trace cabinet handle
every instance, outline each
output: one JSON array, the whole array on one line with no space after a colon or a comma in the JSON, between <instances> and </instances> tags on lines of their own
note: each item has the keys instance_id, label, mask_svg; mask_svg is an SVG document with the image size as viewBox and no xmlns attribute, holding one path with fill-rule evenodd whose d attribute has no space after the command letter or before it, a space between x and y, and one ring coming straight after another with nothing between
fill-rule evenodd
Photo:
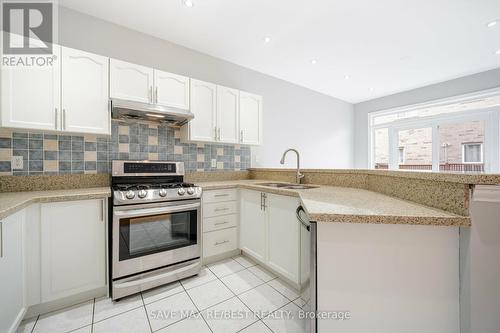
<instances>
[{"instance_id":1,"label":"cabinet handle","mask_svg":"<svg viewBox=\"0 0 500 333\"><path fill-rule=\"evenodd\" d=\"M149 91L149 99L150 103L153 103L153 88L154 87L150 86Z\"/></svg>"},{"instance_id":2,"label":"cabinet handle","mask_svg":"<svg viewBox=\"0 0 500 333\"><path fill-rule=\"evenodd\" d=\"M214 224L215 226L219 225L223 225L228 223L228 221L223 221L225 222L219 222Z\"/></svg>"},{"instance_id":3,"label":"cabinet handle","mask_svg":"<svg viewBox=\"0 0 500 333\"><path fill-rule=\"evenodd\" d=\"M100 218L103 223L104 221L104 214L105 216L104 207L104 199L103 199L101 200L100 201L100 216L101 214Z\"/></svg>"},{"instance_id":4,"label":"cabinet handle","mask_svg":"<svg viewBox=\"0 0 500 333\"><path fill-rule=\"evenodd\" d=\"M240 132L240 142L243 142L243 135L244 133L242 129Z\"/></svg>"},{"instance_id":5,"label":"cabinet handle","mask_svg":"<svg viewBox=\"0 0 500 333\"><path fill-rule=\"evenodd\" d=\"M214 197L225 197L230 195L228 194L218 194L214 195Z\"/></svg>"},{"instance_id":6,"label":"cabinet handle","mask_svg":"<svg viewBox=\"0 0 500 333\"><path fill-rule=\"evenodd\" d=\"M66 130L66 109L63 108L62 111L62 129L65 130Z\"/></svg>"},{"instance_id":7,"label":"cabinet handle","mask_svg":"<svg viewBox=\"0 0 500 333\"><path fill-rule=\"evenodd\" d=\"M263 209L263 194L261 191L261 201L260 206L262 207L260 207L262 211Z\"/></svg>"},{"instance_id":8,"label":"cabinet handle","mask_svg":"<svg viewBox=\"0 0 500 333\"><path fill-rule=\"evenodd\" d=\"M55 111L55 128L57 131L58 127L58 109L56 106Z\"/></svg>"},{"instance_id":9,"label":"cabinet handle","mask_svg":"<svg viewBox=\"0 0 500 333\"><path fill-rule=\"evenodd\" d=\"M3 258L4 251L3 250L4 243L3 236L3 222L0 222L0 258Z\"/></svg>"},{"instance_id":10,"label":"cabinet handle","mask_svg":"<svg viewBox=\"0 0 500 333\"><path fill-rule=\"evenodd\" d=\"M224 244L229 242L229 240L225 240L221 242L216 242L214 245L216 246Z\"/></svg>"},{"instance_id":11,"label":"cabinet handle","mask_svg":"<svg viewBox=\"0 0 500 333\"><path fill-rule=\"evenodd\" d=\"M215 137L214 138L216 142L217 140L217 127L214 128Z\"/></svg>"},{"instance_id":12,"label":"cabinet handle","mask_svg":"<svg viewBox=\"0 0 500 333\"><path fill-rule=\"evenodd\" d=\"M267 194L265 193L263 193L263 210L266 211L267 205L266 200L267 202Z\"/></svg>"},{"instance_id":13,"label":"cabinet handle","mask_svg":"<svg viewBox=\"0 0 500 333\"><path fill-rule=\"evenodd\" d=\"M225 207L227 208L217 208L216 207L215 212L226 211L230 208Z\"/></svg>"},{"instance_id":14,"label":"cabinet handle","mask_svg":"<svg viewBox=\"0 0 500 333\"><path fill-rule=\"evenodd\" d=\"M155 99L157 105L158 103L158 87L156 87L155 90Z\"/></svg>"},{"instance_id":15,"label":"cabinet handle","mask_svg":"<svg viewBox=\"0 0 500 333\"><path fill-rule=\"evenodd\" d=\"M222 129L218 128L218 139L220 142L221 138L221 130Z\"/></svg>"}]
</instances>

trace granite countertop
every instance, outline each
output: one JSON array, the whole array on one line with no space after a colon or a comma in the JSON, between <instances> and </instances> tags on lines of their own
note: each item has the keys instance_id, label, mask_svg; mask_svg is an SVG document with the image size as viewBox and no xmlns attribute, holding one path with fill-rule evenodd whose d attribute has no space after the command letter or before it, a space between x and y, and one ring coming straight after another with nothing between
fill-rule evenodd
<instances>
[{"instance_id":1,"label":"granite countertop","mask_svg":"<svg viewBox=\"0 0 500 333\"><path fill-rule=\"evenodd\" d=\"M33 191L25 192L10 192L0 193L0 220L28 206L33 203L42 202L55 202L76 200L91 199L106 198L111 196L111 191L109 187L99 187L95 188L70 189L62 190Z\"/></svg>"},{"instance_id":2,"label":"granite countertop","mask_svg":"<svg viewBox=\"0 0 500 333\"><path fill-rule=\"evenodd\" d=\"M273 182L268 180L229 180L225 181L197 182L196 184L207 190L234 188L244 188L277 194L298 197L308 214L311 221L323 222L365 223L388 224L402 224L448 226L471 226L470 217L453 214L448 212L363 189L343 187L312 185L316 188L300 190L267 187L258 184ZM111 196L110 187L96 187L79 189L0 193L0 220L5 217L33 203L40 202L51 202L103 198Z\"/></svg>"},{"instance_id":3,"label":"granite countertop","mask_svg":"<svg viewBox=\"0 0 500 333\"><path fill-rule=\"evenodd\" d=\"M425 206L364 189L328 186L317 186L311 189L295 190L262 186L257 184L272 182L268 180L234 180L230 181L197 182L204 190L210 190L230 188L246 188L276 194L292 196L300 198L304 207L308 214L311 221L318 222L369 223L380 224L402 224L448 226L471 226L470 217L458 215Z\"/></svg>"}]
</instances>

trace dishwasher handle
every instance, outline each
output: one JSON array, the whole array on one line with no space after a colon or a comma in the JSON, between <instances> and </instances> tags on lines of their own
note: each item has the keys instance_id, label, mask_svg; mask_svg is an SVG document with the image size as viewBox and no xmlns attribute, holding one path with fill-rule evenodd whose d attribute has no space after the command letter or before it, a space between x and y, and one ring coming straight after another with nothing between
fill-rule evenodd
<instances>
[{"instance_id":1,"label":"dishwasher handle","mask_svg":"<svg viewBox=\"0 0 500 333\"><path fill-rule=\"evenodd\" d=\"M308 231L310 231L310 223L306 221L303 220L300 213L303 212L305 213L305 211L303 207L302 206L298 206L296 210L296 216L298 220L304 228Z\"/></svg>"}]
</instances>

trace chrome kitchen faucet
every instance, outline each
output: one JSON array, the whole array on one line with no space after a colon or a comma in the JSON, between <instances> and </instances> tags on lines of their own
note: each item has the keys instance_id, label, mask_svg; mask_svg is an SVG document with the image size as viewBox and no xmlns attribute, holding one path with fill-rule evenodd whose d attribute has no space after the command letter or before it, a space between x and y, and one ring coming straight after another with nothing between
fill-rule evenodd
<instances>
[{"instance_id":1,"label":"chrome kitchen faucet","mask_svg":"<svg viewBox=\"0 0 500 333\"><path fill-rule=\"evenodd\" d=\"M298 150L291 148L289 149L288 149L284 152L280 161L280 164L284 164L286 155L289 151L292 151L296 153L297 157L297 164L296 179L296 183L299 184L300 184L301 180L304 176L300 171L300 155L298 151Z\"/></svg>"}]
</instances>

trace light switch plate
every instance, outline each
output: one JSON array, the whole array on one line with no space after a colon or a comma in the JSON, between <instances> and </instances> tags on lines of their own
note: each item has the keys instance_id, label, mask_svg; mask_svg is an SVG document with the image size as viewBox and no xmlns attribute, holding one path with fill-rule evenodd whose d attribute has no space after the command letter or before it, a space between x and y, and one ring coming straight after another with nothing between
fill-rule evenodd
<instances>
[{"instance_id":1,"label":"light switch plate","mask_svg":"<svg viewBox=\"0 0 500 333\"><path fill-rule=\"evenodd\" d=\"M212 168L216 168L217 167L217 163L216 159L211 159L211 166Z\"/></svg>"},{"instance_id":2,"label":"light switch plate","mask_svg":"<svg viewBox=\"0 0 500 333\"><path fill-rule=\"evenodd\" d=\"M12 163L12 169L18 169L16 170L23 169L23 156L12 156L11 165Z\"/></svg>"}]
</instances>

